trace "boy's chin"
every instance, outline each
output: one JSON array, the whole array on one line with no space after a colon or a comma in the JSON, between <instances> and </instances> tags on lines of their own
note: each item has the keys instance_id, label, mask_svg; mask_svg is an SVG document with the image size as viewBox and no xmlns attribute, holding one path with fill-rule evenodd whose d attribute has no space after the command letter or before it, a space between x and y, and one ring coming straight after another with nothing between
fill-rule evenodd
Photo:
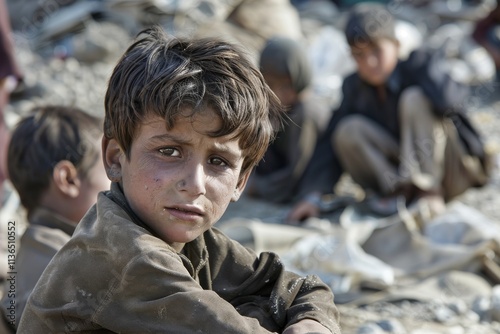
<instances>
[{"instance_id":1,"label":"boy's chin","mask_svg":"<svg viewBox=\"0 0 500 334\"><path fill-rule=\"evenodd\" d=\"M387 78L382 77L378 77L376 78L372 77L370 78L363 78L364 81L370 85L375 87L382 86L386 84Z\"/></svg>"},{"instance_id":2,"label":"boy's chin","mask_svg":"<svg viewBox=\"0 0 500 334\"><path fill-rule=\"evenodd\" d=\"M363 75L364 74L358 72L362 80L369 84L373 86L382 86L386 85L391 76L394 71L394 68L391 70L386 69L382 71L377 71L374 73L370 73Z\"/></svg>"}]
</instances>

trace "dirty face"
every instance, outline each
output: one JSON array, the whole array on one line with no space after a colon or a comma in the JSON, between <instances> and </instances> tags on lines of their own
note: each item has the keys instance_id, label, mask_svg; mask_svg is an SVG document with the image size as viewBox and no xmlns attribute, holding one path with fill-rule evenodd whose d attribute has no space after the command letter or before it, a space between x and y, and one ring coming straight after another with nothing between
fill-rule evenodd
<instances>
[{"instance_id":1,"label":"dirty face","mask_svg":"<svg viewBox=\"0 0 500 334\"><path fill-rule=\"evenodd\" d=\"M171 130L167 130L163 119L156 116L147 117L141 125L131 147L129 160L114 139L103 145L106 149L105 157L108 173L114 180L120 182L129 205L142 221L146 224L163 240L180 252L185 243L192 241L212 226L222 215L230 202L238 199L246 184L249 175L239 175L244 158L237 140L226 137L213 138L206 134L218 129L222 125L218 115L209 109L190 117L187 112L178 118L175 125Z\"/></svg>"}]
</instances>

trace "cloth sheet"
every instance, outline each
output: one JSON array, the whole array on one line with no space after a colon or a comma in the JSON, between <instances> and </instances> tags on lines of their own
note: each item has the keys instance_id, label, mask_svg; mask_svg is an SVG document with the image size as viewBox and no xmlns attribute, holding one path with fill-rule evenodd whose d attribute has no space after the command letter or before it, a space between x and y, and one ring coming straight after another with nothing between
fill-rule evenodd
<instances>
[{"instance_id":1,"label":"cloth sheet","mask_svg":"<svg viewBox=\"0 0 500 334\"><path fill-rule=\"evenodd\" d=\"M335 294L337 303L368 303L373 301L405 299L431 299L438 295L445 299L448 294L442 282L459 281L460 291L473 290L478 294L491 292L486 278L494 281L496 276L485 277L485 260L489 259L490 265L498 266L494 256L499 249L500 227L480 212L460 202L449 203L446 213L429 219L423 207L401 208L398 214L383 218L360 214L351 205L345 209L338 224L313 218L300 227L281 224L271 224L255 219L246 219L233 218L220 228L229 236L258 251L273 251L278 253L289 269L304 274L316 274L331 287Z\"/></svg>"}]
</instances>

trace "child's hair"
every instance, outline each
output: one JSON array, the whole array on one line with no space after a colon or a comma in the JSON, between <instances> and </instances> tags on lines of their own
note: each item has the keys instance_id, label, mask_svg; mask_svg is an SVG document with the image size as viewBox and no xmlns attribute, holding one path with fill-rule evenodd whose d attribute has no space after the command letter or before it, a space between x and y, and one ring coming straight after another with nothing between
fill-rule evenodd
<instances>
[{"instance_id":1,"label":"child's hair","mask_svg":"<svg viewBox=\"0 0 500 334\"><path fill-rule=\"evenodd\" d=\"M65 160L70 161L76 168L80 176L84 178L100 157L100 153L98 140L102 134L102 121L98 118L94 117L75 107L57 106L46 106L33 109L31 114L21 119L13 131L9 147L7 160L10 179L13 185L19 194L22 205L26 208L28 215L38 206L44 191L48 190L52 177L53 169L58 162Z\"/></svg>"},{"instance_id":2,"label":"child's hair","mask_svg":"<svg viewBox=\"0 0 500 334\"><path fill-rule=\"evenodd\" d=\"M168 35L159 27L153 27L139 33L137 40L129 47L119 61L111 76L105 98L104 134L106 138L116 140L129 158L131 145L140 122L148 115L155 115L165 119L167 129L173 128L177 118L184 110L191 110L193 115L208 107L221 117L222 127L209 135L215 137L227 135L239 140L239 144L245 155L241 174L254 167L263 156L278 127L282 124L282 109L278 99L266 84L258 69L249 61L241 50L229 43L216 39L205 39L193 40L173 37Z\"/></svg>"},{"instance_id":3,"label":"child's hair","mask_svg":"<svg viewBox=\"0 0 500 334\"><path fill-rule=\"evenodd\" d=\"M383 38L385 38L397 41L395 30L395 20L393 16L384 5L375 3L363 3L353 7L348 16L344 31L347 41L350 46L356 45L356 46L372 44Z\"/></svg>"},{"instance_id":4,"label":"child's hair","mask_svg":"<svg viewBox=\"0 0 500 334\"><path fill-rule=\"evenodd\" d=\"M297 41L290 38L282 37L275 37L268 40L260 55L259 65L262 73L282 75L288 75L297 93L299 93L311 84L312 78L312 66L302 45Z\"/></svg>"}]
</instances>

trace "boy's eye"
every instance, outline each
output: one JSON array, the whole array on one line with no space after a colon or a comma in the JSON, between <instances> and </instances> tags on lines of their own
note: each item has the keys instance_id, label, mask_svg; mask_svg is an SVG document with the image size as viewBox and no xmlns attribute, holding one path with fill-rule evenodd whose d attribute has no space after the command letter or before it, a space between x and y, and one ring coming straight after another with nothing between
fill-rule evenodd
<instances>
[{"instance_id":1,"label":"boy's eye","mask_svg":"<svg viewBox=\"0 0 500 334\"><path fill-rule=\"evenodd\" d=\"M177 149L173 148L161 148L163 149L159 149L159 151L162 155L175 157L180 156L180 152Z\"/></svg>"},{"instance_id":2,"label":"boy's eye","mask_svg":"<svg viewBox=\"0 0 500 334\"><path fill-rule=\"evenodd\" d=\"M226 166L228 165L223 159L216 157L209 159L209 163L214 165L221 166Z\"/></svg>"}]
</instances>

